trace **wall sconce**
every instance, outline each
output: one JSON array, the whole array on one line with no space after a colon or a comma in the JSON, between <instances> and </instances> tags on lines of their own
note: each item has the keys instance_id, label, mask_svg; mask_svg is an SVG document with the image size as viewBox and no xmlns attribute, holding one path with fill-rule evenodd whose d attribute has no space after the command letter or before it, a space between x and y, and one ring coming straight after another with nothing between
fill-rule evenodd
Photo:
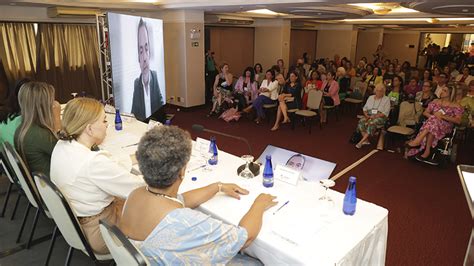
<instances>
[{"instance_id":1,"label":"wall sconce","mask_svg":"<svg viewBox=\"0 0 474 266\"><path fill-rule=\"evenodd\" d=\"M191 40L195 40L200 39L201 31L202 30L194 28L190 30L190 38Z\"/></svg>"}]
</instances>

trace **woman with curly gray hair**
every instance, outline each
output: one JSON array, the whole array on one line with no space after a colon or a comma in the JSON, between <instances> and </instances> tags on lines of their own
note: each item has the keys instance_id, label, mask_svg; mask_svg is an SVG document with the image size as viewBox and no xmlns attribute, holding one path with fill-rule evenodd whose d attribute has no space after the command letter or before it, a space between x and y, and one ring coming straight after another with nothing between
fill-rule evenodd
<instances>
[{"instance_id":1,"label":"woman with curly gray hair","mask_svg":"<svg viewBox=\"0 0 474 266\"><path fill-rule=\"evenodd\" d=\"M135 241L137 245L153 265L188 264L225 264L234 259L245 260L245 264L257 261L249 257L243 256L236 256L239 251L249 245L257 236L261 228L263 212L276 204L275 197L267 194L260 194L237 226L226 224L194 209L211 198L219 192L240 200L240 195L248 194L248 191L234 184L214 183L201 188L178 194L179 188L183 180L186 166L190 158L192 145L189 133L177 127L162 126L153 129L146 133L140 141L136 155L140 168L147 186L135 190L128 196L120 226L121 230L131 239Z\"/></svg>"}]
</instances>

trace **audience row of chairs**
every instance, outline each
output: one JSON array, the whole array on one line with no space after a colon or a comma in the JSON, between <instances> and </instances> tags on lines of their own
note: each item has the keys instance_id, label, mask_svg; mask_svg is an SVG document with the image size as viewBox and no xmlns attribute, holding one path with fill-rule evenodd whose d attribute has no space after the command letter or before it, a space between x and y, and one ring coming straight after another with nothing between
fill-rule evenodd
<instances>
[{"instance_id":1,"label":"audience row of chairs","mask_svg":"<svg viewBox=\"0 0 474 266\"><path fill-rule=\"evenodd\" d=\"M6 176L7 176L10 182L4 201L3 208L1 212L3 217L10 197L13 191L13 187L17 188L19 194L18 198L25 197L29 200L25 213L16 241L19 244L27 221L29 211L33 207L36 211L31 227L27 242L23 245L27 250L31 247L34 234L38 219L41 214L54 221L55 227L52 233L49 248L46 256L45 265L49 264L56 238L58 237L58 230L70 247L64 264L69 266L74 250L79 250L91 258L94 262L107 261L114 259L117 265L149 265L147 258L136 248L116 226L112 226L103 221L100 221L100 230L107 246L111 253L106 255L95 254L89 244L85 236L73 210L70 206L68 200L48 177L41 173L30 173L22 159L10 143L5 142L1 148L0 163ZM15 213L18 205L18 199L14 211Z\"/></svg>"}]
</instances>

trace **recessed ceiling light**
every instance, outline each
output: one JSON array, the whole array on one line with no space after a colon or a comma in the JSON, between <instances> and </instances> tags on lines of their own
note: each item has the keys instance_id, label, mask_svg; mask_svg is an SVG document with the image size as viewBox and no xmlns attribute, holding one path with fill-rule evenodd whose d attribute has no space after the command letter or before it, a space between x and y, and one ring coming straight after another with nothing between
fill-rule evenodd
<instances>
[{"instance_id":1,"label":"recessed ceiling light","mask_svg":"<svg viewBox=\"0 0 474 266\"><path fill-rule=\"evenodd\" d=\"M376 21L382 22L387 21L385 22L398 21L415 21L413 22L420 21L436 21L434 22L441 21L474 21L474 18L376 18L372 19L345 19L342 21L349 22L378 22Z\"/></svg>"},{"instance_id":2,"label":"recessed ceiling light","mask_svg":"<svg viewBox=\"0 0 474 266\"><path fill-rule=\"evenodd\" d=\"M392 13L390 14L397 13L415 13L419 12L419 11L412 9L406 8L399 5L399 3L357 3L353 4L347 4L349 5L361 7L371 9L375 12L373 13L379 14L377 13L383 14Z\"/></svg>"},{"instance_id":3,"label":"recessed ceiling light","mask_svg":"<svg viewBox=\"0 0 474 266\"><path fill-rule=\"evenodd\" d=\"M469 10L467 9L462 9L462 12L469 12Z\"/></svg>"},{"instance_id":4,"label":"recessed ceiling light","mask_svg":"<svg viewBox=\"0 0 474 266\"><path fill-rule=\"evenodd\" d=\"M245 12L248 13L259 14L264 15L271 15L275 16L280 15L279 13L272 11L268 9L258 9L254 10L250 10Z\"/></svg>"}]
</instances>

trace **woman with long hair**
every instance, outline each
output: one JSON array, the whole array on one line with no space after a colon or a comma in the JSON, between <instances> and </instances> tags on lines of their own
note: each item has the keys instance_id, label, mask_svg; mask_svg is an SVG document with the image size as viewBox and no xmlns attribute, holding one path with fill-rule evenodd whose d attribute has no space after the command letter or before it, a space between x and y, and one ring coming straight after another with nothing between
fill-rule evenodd
<instances>
[{"instance_id":1,"label":"woman with long hair","mask_svg":"<svg viewBox=\"0 0 474 266\"><path fill-rule=\"evenodd\" d=\"M54 100L55 90L52 85L42 82L29 82L21 86L18 97L22 120L20 125L15 132L15 146L32 173L37 171L49 176L50 170L50 161L52 152L57 140L56 132L60 129L60 104Z\"/></svg>"},{"instance_id":2,"label":"woman with long hair","mask_svg":"<svg viewBox=\"0 0 474 266\"><path fill-rule=\"evenodd\" d=\"M291 71L289 77L289 82L286 83L281 94L278 97L279 104L277 108L277 114L275 124L271 130L276 131L279 127L280 121L283 116L283 123L287 123L291 121L290 120L287 113L288 109L301 109L301 86L298 77L297 73ZM287 102L288 98L293 98L293 100Z\"/></svg>"},{"instance_id":3,"label":"woman with long hair","mask_svg":"<svg viewBox=\"0 0 474 266\"><path fill-rule=\"evenodd\" d=\"M261 64L260 63L256 63L254 67L255 77L256 82L257 80L258 86L260 86L262 82L265 78L265 74L263 72L263 68Z\"/></svg>"},{"instance_id":4,"label":"woman with long hair","mask_svg":"<svg viewBox=\"0 0 474 266\"><path fill-rule=\"evenodd\" d=\"M244 71L242 75L238 80L235 85L234 96L238 101L238 110L241 111L257 98L258 94L258 86L255 80L255 75L254 71L252 67L247 67Z\"/></svg>"},{"instance_id":5,"label":"woman with long hair","mask_svg":"<svg viewBox=\"0 0 474 266\"><path fill-rule=\"evenodd\" d=\"M18 128L21 122L21 110L18 101L18 94L20 89L22 85L30 81L30 80L26 78L18 81L14 89L9 91L5 111L0 113L0 144L6 141L13 145L14 145L14 137L16 129Z\"/></svg>"},{"instance_id":6,"label":"woman with long hair","mask_svg":"<svg viewBox=\"0 0 474 266\"><path fill-rule=\"evenodd\" d=\"M220 113L223 110L221 110L223 102L232 95L232 91L233 75L229 71L229 66L227 63L223 63L220 68L220 74L216 75L214 84L213 89L214 93L213 102L213 106L209 116Z\"/></svg>"},{"instance_id":7,"label":"woman with long hair","mask_svg":"<svg viewBox=\"0 0 474 266\"><path fill-rule=\"evenodd\" d=\"M99 219L107 220L111 224L118 224L121 218L123 205L129 193L137 187L144 185L143 178L130 174L130 170L114 161L110 153L96 148L105 139L108 126L107 117L102 104L96 100L91 98L80 97L67 102L63 116L63 126L59 135L60 139L52 152L51 163L51 179L68 199L77 216L86 237L93 250L98 254L107 254L108 250L99 230Z\"/></svg>"},{"instance_id":8,"label":"woman with long hair","mask_svg":"<svg viewBox=\"0 0 474 266\"><path fill-rule=\"evenodd\" d=\"M460 105L451 101L450 98L452 88L444 86L440 90L440 95L439 99L433 100L423 114L427 119L421 128L416 138L406 144L409 149L408 156L412 156L416 155L416 159L431 164L437 164L431 160L431 152L432 148L435 148L439 140L452 131L454 124L460 124L462 115L464 110Z\"/></svg>"},{"instance_id":9,"label":"woman with long hair","mask_svg":"<svg viewBox=\"0 0 474 266\"><path fill-rule=\"evenodd\" d=\"M265 114L263 106L265 104L271 104L275 103L278 98L278 93L279 85L277 80L275 80L275 74L273 70L270 69L266 71L266 79L262 81L259 91L259 95L252 104L243 110L243 112L248 113L254 108L258 116L255 120L256 124L260 124L263 118L265 118Z\"/></svg>"}]
</instances>

